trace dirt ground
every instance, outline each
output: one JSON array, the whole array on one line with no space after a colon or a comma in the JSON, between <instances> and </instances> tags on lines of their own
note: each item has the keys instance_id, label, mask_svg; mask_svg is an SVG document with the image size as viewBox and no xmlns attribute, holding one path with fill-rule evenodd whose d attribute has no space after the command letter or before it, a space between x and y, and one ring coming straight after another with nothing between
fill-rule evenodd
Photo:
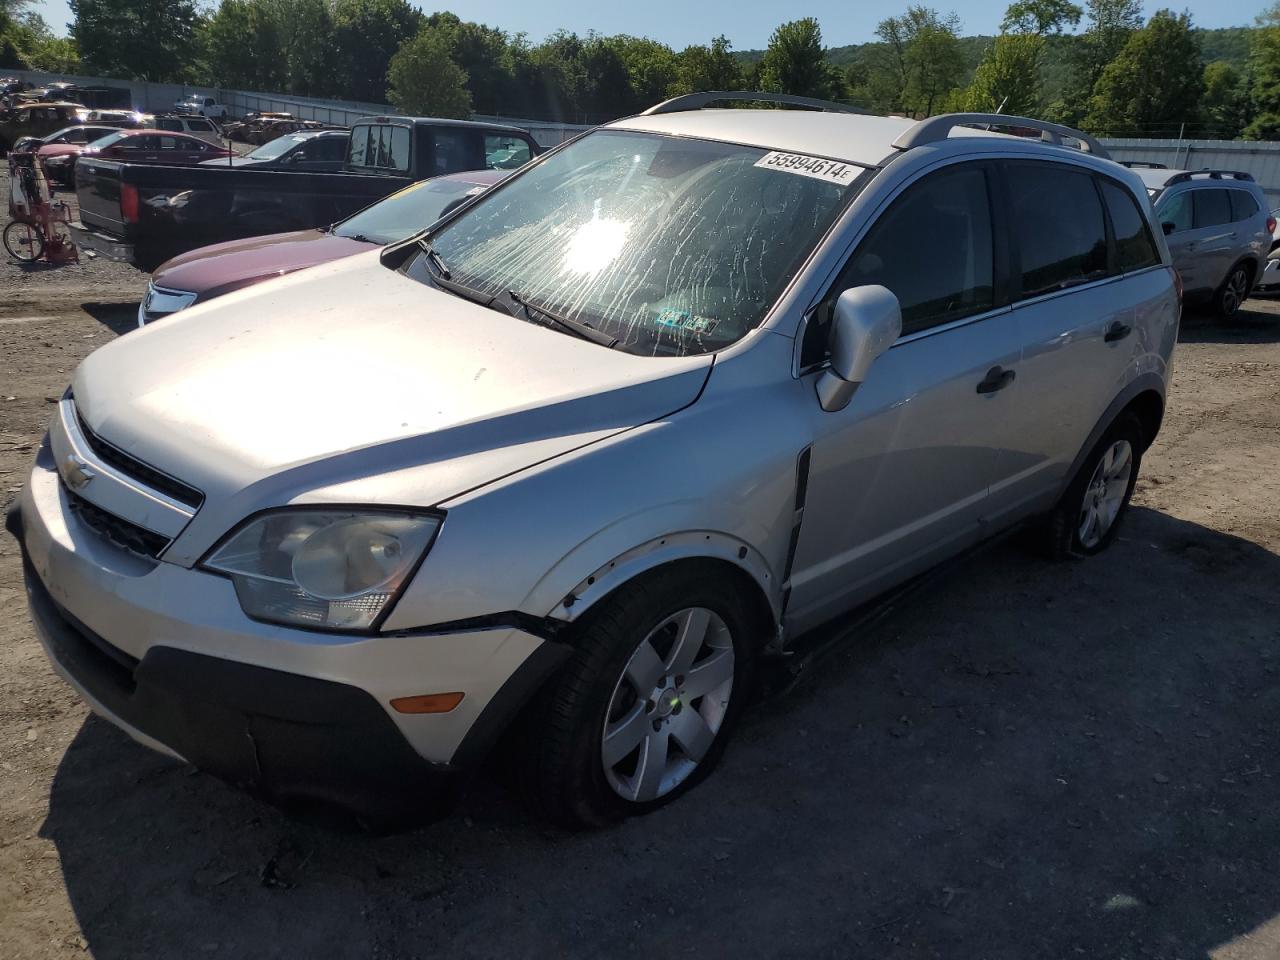
<instances>
[{"instance_id":1,"label":"dirt ground","mask_svg":"<svg viewBox=\"0 0 1280 960\"><path fill-rule=\"evenodd\" d=\"M1263 958L1280 956L1280 695L1276 688L1280 657L1280 305L1256 301L1230 326L1190 319L1183 328L1168 419L1145 463L1129 522L1110 551L1091 561L1051 566L1004 543L931 586L827 659L795 691L762 704L744 723L720 770L701 789L656 815L603 832L569 836L531 819L505 788L485 778L451 820L405 835L373 839L299 824L217 782L150 753L89 713L47 665L26 615L16 543L0 536L0 958L376 957L615 956L962 958ZM143 275L102 262L31 272L0 262L0 505L16 495L54 403L83 355L132 326Z\"/></svg>"}]
</instances>

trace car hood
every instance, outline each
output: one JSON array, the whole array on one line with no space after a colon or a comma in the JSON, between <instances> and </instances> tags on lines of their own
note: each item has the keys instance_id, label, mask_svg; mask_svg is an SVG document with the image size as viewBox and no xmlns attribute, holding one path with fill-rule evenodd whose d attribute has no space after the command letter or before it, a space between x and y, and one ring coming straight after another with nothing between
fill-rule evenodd
<instances>
[{"instance_id":1,"label":"car hood","mask_svg":"<svg viewBox=\"0 0 1280 960\"><path fill-rule=\"evenodd\" d=\"M310 229L235 240L201 248L171 259L156 269L152 279L155 285L168 289L196 293L198 298L211 297L262 279L269 278L370 250L373 244Z\"/></svg>"},{"instance_id":2,"label":"car hood","mask_svg":"<svg viewBox=\"0 0 1280 960\"><path fill-rule=\"evenodd\" d=\"M203 547L245 516L269 506L319 499L316 489L341 487L347 502L387 502L428 506L618 432L665 417L695 401L714 361L711 355L665 358L633 356L548 329L430 288L382 266L378 250L230 294L130 333L91 353L74 375L73 392L81 417L102 439L205 492L206 502L182 540ZM177 562L195 559L173 550Z\"/></svg>"}]
</instances>

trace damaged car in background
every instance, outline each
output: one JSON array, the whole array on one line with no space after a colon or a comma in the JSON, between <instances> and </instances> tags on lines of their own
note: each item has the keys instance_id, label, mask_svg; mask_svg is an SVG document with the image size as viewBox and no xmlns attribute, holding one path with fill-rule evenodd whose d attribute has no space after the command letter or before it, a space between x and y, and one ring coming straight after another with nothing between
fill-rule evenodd
<instances>
[{"instance_id":1,"label":"damaged car in background","mask_svg":"<svg viewBox=\"0 0 1280 960\"><path fill-rule=\"evenodd\" d=\"M580 827L655 811L704 780L723 752L767 658L803 650L807 632L1020 522L1050 556L1090 557L1113 542L1163 412L1181 307L1168 252L1141 183L1084 133L1030 119L968 113L917 121L853 114L840 105L770 93L688 95L592 131L534 161L421 233L394 244L230 293L100 347L77 368L7 525L20 540L32 618L54 666L99 713L145 743L293 810L343 809L367 824L399 824L441 815L505 733L529 801L552 820ZM725 99L765 100L800 109L702 109ZM1034 140L990 132L1003 124L1040 132Z\"/></svg>"}]
</instances>

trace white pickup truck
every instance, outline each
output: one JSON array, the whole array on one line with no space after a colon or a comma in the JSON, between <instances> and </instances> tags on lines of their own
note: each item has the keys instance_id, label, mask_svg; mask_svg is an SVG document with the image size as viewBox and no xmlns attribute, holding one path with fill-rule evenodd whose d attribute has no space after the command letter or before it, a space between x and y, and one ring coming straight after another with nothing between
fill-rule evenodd
<instances>
[{"instance_id":1,"label":"white pickup truck","mask_svg":"<svg viewBox=\"0 0 1280 960\"><path fill-rule=\"evenodd\" d=\"M229 115L227 107L216 102L215 98L205 95L195 94L186 98L175 101L174 106L177 113L198 114L207 118L216 120L221 123L226 121Z\"/></svg>"}]
</instances>

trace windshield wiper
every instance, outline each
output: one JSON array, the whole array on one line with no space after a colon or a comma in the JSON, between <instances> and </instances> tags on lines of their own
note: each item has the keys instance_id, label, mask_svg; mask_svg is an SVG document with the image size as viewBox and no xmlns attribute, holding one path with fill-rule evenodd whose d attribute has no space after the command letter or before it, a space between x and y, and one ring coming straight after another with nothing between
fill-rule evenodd
<instances>
[{"instance_id":1,"label":"windshield wiper","mask_svg":"<svg viewBox=\"0 0 1280 960\"><path fill-rule=\"evenodd\" d=\"M553 324L568 332L581 338L609 348L615 347L619 342L618 338L613 337L582 322L561 316L543 307L531 304L520 294L513 290L509 290L506 295L514 303L522 308L530 319L534 319L535 314L545 318Z\"/></svg>"},{"instance_id":2,"label":"windshield wiper","mask_svg":"<svg viewBox=\"0 0 1280 960\"><path fill-rule=\"evenodd\" d=\"M439 276L447 280L451 279L451 272L440 255L435 249L429 241L424 238L419 238L416 242L436 270Z\"/></svg>"}]
</instances>

